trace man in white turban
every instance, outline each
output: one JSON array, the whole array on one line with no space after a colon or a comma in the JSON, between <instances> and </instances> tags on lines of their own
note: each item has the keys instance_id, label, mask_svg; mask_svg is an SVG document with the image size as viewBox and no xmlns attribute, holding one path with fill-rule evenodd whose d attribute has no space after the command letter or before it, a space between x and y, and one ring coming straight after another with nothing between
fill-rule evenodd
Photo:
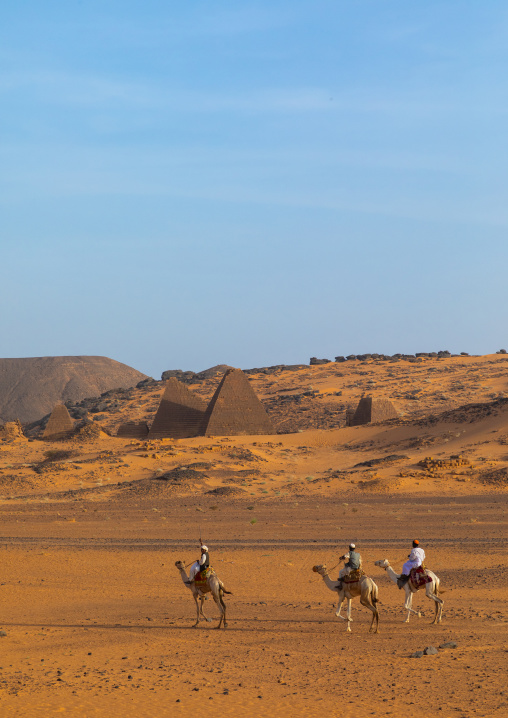
<instances>
[{"instance_id":1,"label":"man in white turban","mask_svg":"<svg viewBox=\"0 0 508 718\"><path fill-rule=\"evenodd\" d=\"M195 579L196 575L200 572L205 570L209 567L210 563L209 555L207 546L201 543L201 553L200 558L193 563L190 570L188 584L192 583Z\"/></svg>"}]
</instances>

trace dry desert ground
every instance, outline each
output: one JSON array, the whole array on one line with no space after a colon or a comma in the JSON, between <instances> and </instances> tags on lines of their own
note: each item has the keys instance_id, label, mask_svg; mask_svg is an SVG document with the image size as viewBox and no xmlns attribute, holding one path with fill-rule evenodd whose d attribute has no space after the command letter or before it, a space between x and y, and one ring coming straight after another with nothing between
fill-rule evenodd
<instances>
[{"instance_id":1,"label":"dry desert ground","mask_svg":"<svg viewBox=\"0 0 508 718\"><path fill-rule=\"evenodd\" d=\"M205 437L147 442L116 438L100 431L53 443L16 437L0 441L0 500L2 567L0 578L0 716L38 717L191 716L211 713L228 716L396 716L430 713L445 716L503 716L508 714L506 496L508 461L508 401L498 395L507 388L506 365L493 356L439 363L440 382L422 366L366 366L361 368L386 397L405 392L422 385L420 399L399 399L403 418L359 427L314 426L315 418L301 431L270 436ZM354 600L352 634L335 614L335 595L311 567L325 563L336 577L339 557L351 540L357 544L367 572L379 586L379 634L369 634L371 613ZM373 562L386 557L399 571L416 536L427 553L427 565L440 577L444 601L443 622L432 626L432 603L420 590L413 603L423 613L404 624L403 594ZM180 558L186 565L197 557L199 533L209 547L213 566L233 595L226 596L228 628L217 630L218 610L210 599L204 605L212 621L194 628L195 605L174 564ZM352 367L308 367L318 391L340 402L351 380ZM302 371L278 378L284 392L303 382ZM265 401L271 389L262 375L253 384ZM135 412L125 408L122 417L137 420L144 410L138 396ZM416 658L410 655L433 645L439 653ZM459 376L462 389L441 386ZM433 395L438 391L449 396L446 401ZM401 380L386 376L401 370ZM287 421L294 424L297 406ZM453 641L455 648L438 648Z\"/></svg>"}]
</instances>

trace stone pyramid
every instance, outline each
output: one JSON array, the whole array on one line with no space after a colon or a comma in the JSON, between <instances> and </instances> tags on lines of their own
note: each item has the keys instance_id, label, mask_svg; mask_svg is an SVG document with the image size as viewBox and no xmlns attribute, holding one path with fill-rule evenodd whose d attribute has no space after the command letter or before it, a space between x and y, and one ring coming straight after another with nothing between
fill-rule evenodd
<instances>
[{"instance_id":1,"label":"stone pyramid","mask_svg":"<svg viewBox=\"0 0 508 718\"><path fill-rule=\"evenodd\" d=\"M379 422L398 417L398 413L390 400L368 396L361 398L354 414L350 420L349 426L356 426L370 423Z\"/></svg>"},{"instance_id":2,"label":"stone pyramid","mask_svg":"<svg viewBox=\"0 0 508 718\"><path fill-rule=\"evenodd\" d=\"M70 416L66 406L62 404L59 404L54 407L44 431L42 438L48 440L56 440L66 438L70 436L74 429L74 422Z\"/></svg>"},{"instance_id":3,"label":"stone pyramid","mask_svg":"<svg viewBox=\"0 0 508 718\"><path fill-rule=\"evenodd\" d=\"M148 434L148 438L185 438L198 435L206 410L206 404L203 400L175 378L169 378L152 425Z\"/></svg>"},{"instance_id":4,"label":"stone pyramid","mask_svg":"<svg viewBox=\"0 0 508 718\"><path fill-rule=\"evenodd\" d=\"M224 375L206 411L201 430L201 434L211 436L270 434L275 433L273 425L262 404L254 392L246 375L239 369L229 369Z\"/></svg>"}]
</instances>

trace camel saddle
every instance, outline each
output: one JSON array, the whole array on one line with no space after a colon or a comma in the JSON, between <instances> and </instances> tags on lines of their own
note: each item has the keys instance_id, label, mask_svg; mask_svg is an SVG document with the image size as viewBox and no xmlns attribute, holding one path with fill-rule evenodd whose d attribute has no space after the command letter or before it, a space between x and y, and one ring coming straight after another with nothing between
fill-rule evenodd
<instances>
[{"instance_id":1,"label":"camel saddle","mask_svg":"<svg viewBox=\"0 0 508 718\"><path fill-rule=\"evenodd\" d=\"M428 583L432 582L432 578L428 574L426 569L424 565L416 568L411 569L409 579L416 590L418 590L422 587Z\"/></svg>"},{"instance_id":2,"label":"camel saddle","mask_svg":"<svg viewBox=\"0 0 508 718\"><path fill-rule=\"evenodd\" d=\"M355 569L351 571L351 572L340 579L343 584L350 584L358 582L366 573L361 569Z\"/></svg>"},{"instance_id":3,"label":"camel saddle","mask_svg":"<svg viewBox=\"0 0 508 718\"><path fill-rule=\"evenodd\" d=\"M208 585L207 580L212 573L213 573L213 569L210 567L202 570L197 573L194 578L194 582L196 586L199 590L203 590L208 589Z\"/></svg>"}]
</instances>

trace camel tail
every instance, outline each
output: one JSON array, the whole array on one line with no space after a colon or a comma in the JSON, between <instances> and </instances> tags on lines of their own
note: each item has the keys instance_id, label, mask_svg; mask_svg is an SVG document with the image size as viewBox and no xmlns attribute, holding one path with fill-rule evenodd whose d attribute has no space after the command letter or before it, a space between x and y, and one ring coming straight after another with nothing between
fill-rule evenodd
<instances>
[{"instance_id":1,"label":"camel tail","mask_svg":"<svg viewBox=\"0 0 508 718\"><path fill-rule=\"evenodd\" d=\"M228 590L223 586L221 587L224 594L234 595L232 594L234 593Z\"/></svg>"},{"instance_id":2,"label":"camel tail","mask_svg":"<svg viewBox=\"0 0 508 718\"><path fill-rule=\"evenodd\" d=\"M372 593L372 604L375 605L378 603L379 603L378 592L379 592L378 589L377 585L375 585L375 588Z\"/></svg>"},{"instance_id":3,"label":"camel tail","mask_svg":"<svg viewBox=\"0 0 508 718\"><path fill-rule=\"evenodd\" d=\"M440 583L439 578L436 582L435 589L435 595L437 596L446 592L446 590L442 590L440 587Z\"/></svg>"}]
</instances>

